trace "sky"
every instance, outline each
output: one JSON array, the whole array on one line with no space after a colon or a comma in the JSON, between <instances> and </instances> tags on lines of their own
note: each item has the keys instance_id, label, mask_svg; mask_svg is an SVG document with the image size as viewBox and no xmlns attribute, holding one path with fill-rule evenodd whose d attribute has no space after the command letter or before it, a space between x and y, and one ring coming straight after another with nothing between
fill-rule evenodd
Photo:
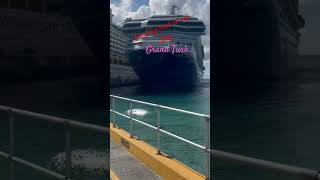
<instances>
[{"instance_id":1,"label":"sky","mask_svg":"<svg viewBox=\"0 0 320 180\"><path fill-rule=\"evenodd\" d=\"M300 0L300 4L301 12L306 22L305 27L302 29L300 31L302 35L301 37L300 52L302 54L320 54L320 0Z\"/></svg>"},{"instance_id":2,"label":"sky","mask_svg":"<svg viewBox=\"0 0 320 180\"><path fill-rule=\"evenodd\" d=\"M125 18L130 17L133 19L141 18L145 18L153 15L168 14L168 6L173 0L111 0L110 8L112 9L113 18L113 22L121 26ZM204 47L205 56L204 60L204 64L206 68L205 77L209 77L210 75L210 15L209 17L210 11L210 0L175 0L175 4L180 8L180 13L184 15L194 16L198 18L203 21L206 26L206 35L201 36L202 43Z\"/></svg>"}]
</instances>

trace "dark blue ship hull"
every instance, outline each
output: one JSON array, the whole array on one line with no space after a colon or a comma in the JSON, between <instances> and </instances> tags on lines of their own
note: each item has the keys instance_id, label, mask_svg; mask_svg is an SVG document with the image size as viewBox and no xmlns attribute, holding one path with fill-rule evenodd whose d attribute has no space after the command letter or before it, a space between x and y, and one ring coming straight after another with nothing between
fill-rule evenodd
<instances>
[{"instance_id":1,"label":"dark blue ship hull","mask_svg":"<svg viewBox=\"0 0 320 180\"><path fill-rule=\"evenodd\" d=\"M128 53L129 57L129 61L131 65L140 79L144 86L155 88L186 88L195 86L199 84L202 78L201 72L197 71L196 62L193 56L189 54L155 53L150 54L146 54L145 50L133 50Z\"/></svg>"}]
</instances>

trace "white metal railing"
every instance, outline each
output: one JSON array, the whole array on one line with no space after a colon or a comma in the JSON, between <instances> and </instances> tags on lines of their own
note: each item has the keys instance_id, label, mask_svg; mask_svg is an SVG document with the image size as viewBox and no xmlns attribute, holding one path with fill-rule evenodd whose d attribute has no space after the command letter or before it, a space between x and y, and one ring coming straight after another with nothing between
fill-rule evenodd
<instances>
[{"instance_id":1,"label":"white metal railing","mask_svg":"<svg viewBox=\"0 0 320 180\"><path fill-rule=\"evenodd\" d=\"M205 169L205 173L206 179L210 179L210 116L208 115L193 112L184 110L156 104L146 102L127 98L122 97L113 95L110 95L110 99L112 103L110 109L111 114L112 112L112 119L113 125L116 125L115 120L115 114L119 115L126 118L130 120L130 136L133 137L133 121L145 126L146 126L156 131L157 135L156 144L158 150L158 154L161 154L160 145L160 133L163 133L167 135L189 144L200 149L204 151L205 155L205 163L204 161ZM201 145L167 131L160 128L160 121L161 109L163 109L181 113L186 114L193 116L202 118L204 123L204 127L205 131L204 136L205 142L205 146ZM156 127L147 123L141 121L132 117L133 113L132 112L133 103L141 104L149 106L154 107L156 108L157 116L157 125ZM123 100L129 103L130 105L130 111L129 116L121 113L115 110L115 99L118 99Z\"/></svg>"}]
</instances>

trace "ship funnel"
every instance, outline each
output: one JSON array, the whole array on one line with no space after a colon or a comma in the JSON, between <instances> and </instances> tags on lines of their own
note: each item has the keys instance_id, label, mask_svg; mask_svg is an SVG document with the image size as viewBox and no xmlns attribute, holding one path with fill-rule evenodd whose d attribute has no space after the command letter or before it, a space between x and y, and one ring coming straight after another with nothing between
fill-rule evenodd
<instances>
[{"instance_id":1,"label":"ship funnel","mask_svg":"<svg viewBox=\"0 0 320 180\"><path fill-rule=\"evenodd\" d=\"M173 0L171 4L170 3L169 14L174 15L176 14L176 9L179 10L179 7L175 5L174 0Z\"/></svg>"}]
</instances>

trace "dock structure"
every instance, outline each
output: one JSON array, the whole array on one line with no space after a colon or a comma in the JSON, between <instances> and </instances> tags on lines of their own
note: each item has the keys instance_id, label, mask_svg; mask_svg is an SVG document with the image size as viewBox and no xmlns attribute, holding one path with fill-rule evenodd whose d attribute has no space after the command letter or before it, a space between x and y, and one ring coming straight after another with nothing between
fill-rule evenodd
<instances>
[{"instance_id":1,"label":"dock structure","mask_svg":"<svg viewBox=\"0 0 320 180\"><path fill-rule=\"evenodd\" d=\"M112 140L110 140L110 160L111 170L110 168L111 175L110 175L113 180L121 179L122 180L161 180L162 178L155 173L152 169L148 167L142 162L138 160L132 155L121 145L117 144Z\"/></svg>"},{"instance_id":2,"label":"dock structure","mask_svg":"<svg viewBox=\"0 0 320 180\"><path fill-rule=\"evenodd\" d=\"M110 112L112 120L110 120L110 173L111 179L120 179L141 180L148 179L185 180L191 179L194 180L204 180L210 178L210 153L206 150L210 148L210 117L206 115L169 107L121 97L112 95L110 95L112 104L110 108ZM186 139L160 128L160 111L165 110L163 109L202 118L205 128L204 139L206 146L201 145ZM204 165L204 170L205 174L202 174L191 168L187 165L168 155L160 148L160 133L168 135L180 141L193 146L203 151L205 156ZM155 108L156 114L157 126L154 126L134 118L132 111L133 103L147 105ZM156 146L154 147L133 134L133 122L144 126L155 131L157 139ZM116 104L115 101L122 101L127 102L130 106L129 114L124 114L120 112L115 108ZM115 116L126 118L130 123L130 128L129 132L118 126Z\"/></svg>"},{"instance_id":3,"label":"dock structure","mask_svg":"<svg viewBox=\"0 0 320 180\"><path fill-rule=\"evenodd\" d=\"M170 180L184 180L188 179L199 180L203 180L207 178L198 172L197 172L186 165L182 163L177 160L170 157L164 153L159 154L158 149L135 137L131 137L129 133L119 127L115 127L111 122L110 127L110 173L111 179L132 180L159 180L163 179Z\"/></svg>"}]
</instances>

